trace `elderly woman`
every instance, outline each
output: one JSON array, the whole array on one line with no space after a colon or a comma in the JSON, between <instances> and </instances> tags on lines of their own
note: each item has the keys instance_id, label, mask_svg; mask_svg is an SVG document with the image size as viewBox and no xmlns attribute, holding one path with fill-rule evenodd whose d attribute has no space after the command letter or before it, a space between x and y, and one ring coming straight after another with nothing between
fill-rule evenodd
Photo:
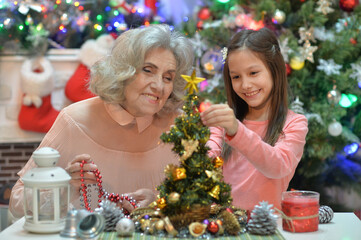
<instances>
[{"instance_id":1,"label":"elderly woman","mask_svg":"<svg viewBox=\"0 0 361 240\"><path fill-rule=\"evenodd\" d=\"M179 112L179 108L182 103L185 83L179 74L187 74L191 67L193 60L192 48L187 38L176 32L171 32L168 25L152 25L148 27L129 30L120 35L117 39L110 55L93 65L91 69L90 89L97 97L75 103L63 109L54 124L41 143L39 147L51 147L59 151L61 156L58 165L66 169L71 176L71 202L75 208L96 209L98 201L107 198L112 198L116 201L116 195L129 194L130 203L146 206L155 199L155 188L164 178L163 172L166 165L170 163L177 163L177 157L171 150L172 146L161 143L159 138L162 133L169 130ZM23 217L23 183L19 178L12 191L9 209L15 217ZM31 158L26 165L18 174L21 178L30 169L36 166ZM128 201L120 199L118 203L130 211L131 206Z\"/></svg>"}]
</instances>

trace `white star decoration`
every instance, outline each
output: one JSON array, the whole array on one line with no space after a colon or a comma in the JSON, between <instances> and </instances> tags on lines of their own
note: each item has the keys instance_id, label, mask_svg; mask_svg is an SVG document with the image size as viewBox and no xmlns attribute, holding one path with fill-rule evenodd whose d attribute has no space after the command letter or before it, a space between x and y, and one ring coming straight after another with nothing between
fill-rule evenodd
<instances>
[{"instance_id":1,"label":"white star decoration","mask_svg":"<svg viewBox=\"0 0 361 240\"><path fill-rule=\"evenodd\" d=\"M315 28L311 27L307 30L305 27L301 27L299 28L300 40L298 42L300 43L309 41L316 42L316 41L314 37L314 29Z\"/></svg>"},{"instance_id":2,"label":"white star decoration","mask_svg":"<svg viewBox=\"0 0 361 240\"><path fill-rule=\"evenodd\" d=\"M316 3L319 5L316 9L317 12L320 12L324 14L325 15L334 11L334 9L330 7L332 4L333 3L327 0L320 0Z\"/></svg>"},{"instance_id":3,"label":"white star decoration","mask_svg":"<svg viewBox=\"0 0 361 240\"><path fill-rule=\"evenodd\" d=\"M342 67L342 65L336 64L333 59L326 60L322 59L319 59L319 63L320 63L317 67L317 69L325 72L325 74L329 76L335 74L335 75L339 75L340 74L340 70Z\"/></svg>"},{"instance_id":4,"label":"white star decoration","mask_svg":"<svg viewBox=\"0 0 361 240\"><path fill-rule=\"evenodd\" d=\"M356 63L351 64L352 70L354 70L354 71L351 75L350 73L350 77L358 80L359 83L361 80L361 62L358 64L354 64Z\"/></svg>"},{"instance_id":5,"label":"white star decoration","mask_svg":"<svg viewBox=\"0 0 361 240\"><path fill-rule=\"evenodd\" d=\"M304 59L309 61L313 63L314 63L313 53L319 48L316 46L311 46L310 42L308 41L306 41L303 46L302 48L298 48L300 49L300 53Z\"/></svg>"},{"instance_id":6,"label":"white star decoration","mask_svg":"<svg viewBox=\"0 0 361 240\"><path fill-rule=\"evenodd\" d=\"M203 40L202 40L201 36L198 31L197 31L194 36L194 37L190 39L191 43L192 43L193 49L195 52L196 56L200 58L201 57L203 52L207 49L207 43Z\"/></svg>"},{"instance_id":7,"label":"white star decoration","mask_svg":"<svg viewBox=\"0 0 361 240\"><path fill-rule=\"evenodd\" d=\"M281 42L279 42L280 50L285 62L289 62L289 59L288 54L291 53L292 53L292 49L288 47L288 38L286 38Z\"/></svg>"}]
</instances>

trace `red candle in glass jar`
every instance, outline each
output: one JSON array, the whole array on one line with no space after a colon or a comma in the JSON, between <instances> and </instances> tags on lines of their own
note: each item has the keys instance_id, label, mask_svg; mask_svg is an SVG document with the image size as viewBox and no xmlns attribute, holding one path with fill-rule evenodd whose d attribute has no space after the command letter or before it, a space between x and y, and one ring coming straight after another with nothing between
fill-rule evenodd
<instances>
[{"instance_id":1,"label":"red candle in glass jar","mask_svg":"<svg viewBox=\"0 0 361 240\"><path fill-rule=\"evenodd\" d=\"M283 230L293 232L312 232L318 230L319 216L318 218L319 206L319 193L310 191L290 191L288 192L283 192L281 206L282 204L282 210L286 217L284 217L282 222Z\"/></svg>"}]
</instances>

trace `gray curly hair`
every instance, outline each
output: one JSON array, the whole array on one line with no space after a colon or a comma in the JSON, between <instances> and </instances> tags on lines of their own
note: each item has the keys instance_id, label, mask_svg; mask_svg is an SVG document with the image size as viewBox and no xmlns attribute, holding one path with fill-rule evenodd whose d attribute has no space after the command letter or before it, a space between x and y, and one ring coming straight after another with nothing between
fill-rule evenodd
<instances>
[{"instance_id":1,"label":"gray curly hair","mask_svg":"<svg viewBox=\"0 0 361 240\"><path fill-rule=\"evenodd\" d=\"M145 55L151 50L157 48L161 48L169 50L174 54L177 63L176 70L176 75L174 80L173 91L159 114L173 112L177 110L183 101L185 82L181 75L189 72L193 63L193 50L190 41L184 36L178 32L170 30L170 26L163 24L159 24L129 30L121 34L116 40L110 55L105 57L93 65L90 70L91 74L89 87L92 92L108 103L122 104L124 101L124 89L127 81L132 81L138 69L140 69L144 63Z\"/></svg>"}]
</instances>

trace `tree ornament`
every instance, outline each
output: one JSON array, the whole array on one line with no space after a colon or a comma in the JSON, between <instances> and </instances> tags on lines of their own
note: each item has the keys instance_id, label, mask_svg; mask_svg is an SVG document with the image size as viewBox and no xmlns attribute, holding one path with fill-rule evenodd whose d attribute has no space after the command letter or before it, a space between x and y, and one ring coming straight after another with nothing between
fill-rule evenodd
<instances>
[{"instance_id":1,"label":"tree ornament","mask_svg":"<svg viewBox=\"0 0 361 240\"><path fill-rule=\"evenodd\" d=\"M214 221L210 221L207 227L207 230L213 234L215 234L219 231L219 227L217 223Z\"/></svg>"},{"instance_id":2,"label":"tree ornament","mask_svg":"<svg viewBox=\"0 0 361 240\"><path fill-rule=\"evenodd\" d=\"M332 209L328 206L322 205L321 207L320 205L319 212L319 223L328 223L333 219L334 213Z\"/></svg>"},{"instance_id":3,"label":"tree ornament","mask_svg":"<svg viewBox=\"0 0 361 240\"><path fill-rule=\"evenodd\" d=\"M351 44L356 45L357 44L357 40L354 38L350 38L350 40L349 40Z\"/></svg>"},{"instance_id":4,"label":"tree ornament","mask_svg":"<svg viewBox=\"0 0 361 240\"><path fill-rule=\"evenodd\" d=\"M207 225L203 223L196 222L192 222L194 223L191 223L188 227L190 234L194 237L198 237L205 233L206 227L207 229Z\"/></svg>"},{"instance_id":5,"label":"tree ornament","mask_svg":"<svg viewBox=\"0 0 361 240\"><path fill-rule=\"evenodd\" d=\"M197 84L205 80L205 78L202 78L196 77L196 73L194 69L191 76L185 75L181 75L183 79L185 79L187 83L185 89L188 89L189 93L192 94L193 94L194 90L196 92L198 92L198 89Z\"/></svg>"},{"instance_id":6,"label":"tree ornament","mask_svg":"<svg viewBox=\"0 0 361 240\"><path fill-rule=\"evenodd\" d=\"M162 209L167 205L166 202L165 198L159 198L157 201L157 207L161 209Z\"/></svg>"},{"instance_id":7,"label":"tree ornament","mask_svg":"<svg viewBox=\"0 0 361 240\"><path fill-rule=\"evenodd\" d=\"M353 71L350 75L349 74L350 78L356 79L359 82L361 82L361 62L357 64L356 63L352 63L351 66ZM360 87L361 89L361 86L359 86Z\"/></svg>"},{"instance_id":8,"label":"tree ornament","mask_svg":"<svg viewBox=\"0 0 361 240\"><path fill-rule=\"evenodd\" d=\"M181 143L184 148L184 151L182 156L180 158L181 161L183 161L189 158L193 153L193 152L197 152L198 144L199 146L199 141L197 140L189 140L183 139L182 138Z\"/></svg>"},{"instance_id":9,"label":"tree ornament","mask_svg":"<svg viewBox=\"0 0 361 240\"><path fill-rule=\"evenodd\" d=\"M202 112L209 108L211 106L211 102L206 100L207 101L202 102L199 107L199 112Z\"/></svg>"},{"instance_id":10,"label":"tree ornament","mask_svg":"<svg viewBox=\"0 0 361 240\"><path fill-rule=\"evenodd\" d=\"M300 47L299 49L300 53L303 58L304 59L310 61L312 63L314 63L314 59L313 54L318 48L317 46L311 46L310 42L308 41L306 41L301 49Z\"/></svg>"},{"instance_id":11,"label":"tree ornament","mask_svg":"<svg viewBox=\"0 0 361 240\"><path fill-rule=\"evenodd\" d=\"M272 22L275 24L281 24L286 20L286 16L285 12L281 11L283 10L276 9L274 13L272 18Z\"/></svg>"},{"instance_id":12,"label":"tree ornament","mask_svg":"<svg viewBox=\"0 0 361 240\"><path fill-rule=\"evenodd\" d=\"M130 236L134 233L135 229L135 225L133 221L131 219L127 218L121 218L117 223L115 228L118 234L118 235L126 237L126 236Z\"/></svg>"},{"instance_id":13,"label":"tree ornament","mask_svg":"<svg viewBox=\"0 0 361 240\"><path fill-rule=\"evenodd\" d=\"M294 70L301 70L304 66L305 62L304 59L298 56L294 56L293 58L292 56L290 63L290 67Z\"/></svg>"},{"instance_id":14,"label":"tree ornament","mask_svg":"<svg viewBox=\"0 0 361 240\"><path fill-rule=\"evenodd\" d=\"M292 72L292 69L290 65L290 64L287 63L285 64L286 68L286 73L288 77Z\"/></svg>"},{"instance_id":15,"label":"tree ornament","mask_svg":"<svg viewBox=\"0 0 361 240\"><path fill-rule=\"evenodd\" d=\"M105 220L105 226L104 231L107 232L114 231L117 224L120 219L124 218L124 214L122 210L118 207L116 203L109 200L102 200L99 204L100 207L94 210L104 216Z\"/></svg>"},{"instance_id":16,"label":"tree ornament","mask_svg":"<svg viewBox=\"0 0 361 240\"><path fill-rule=\"evenodd\" d=\"M186 169L184 168L176 168L173 173L172 176L173 176L173 180L175 181L183 179L185 179L187 175L186 174Z\"/></svg>"},{"instance_id":17,"label":"tree ornament","mask_svg":"<svg viewBox=\"0 0 361 240\"><path fill-rule=\"evenodd\" d=\"M223 61L223 53L221 50L217 50L211 49L207 51L206 51L202 57L201 60L201 65L203 69L204 72L211 75L215 75L222 67Z\"/></svg>"},{"instance_id":18,"label":"tree ornament","mask_svg":"<svg viewBox=\"0 0 361 240\"><path fill-rule=\"evenodd\" d=\"M202 55L203 51L207 50L208 47L206 41L203 39L202 38L198 31L196 31L193 38L190 39L191 43L192 43L193 49L195 53L196 57L200 58Z\"/></svg>"},{"instance_id":19,"label":"tree ornament","mask_svg":"<svg viewBox=\"0 0 361 240\"><path fill-rule=\"evenodd\" d=\"M332 90L330 90L327 94L327 99L329 103L329 104L334 105L338 104L341 99L342 95L341 94L336 88L337 88L336 85L334 85Z\"/></svg>"},{"instance_id":20,"label":"tree ornament","mask_svg":"<svg viewBox=\"0 0 361 240\"><path fill-rule=\"evenodd\" d=\"M328 130L328 131L330 135L335 137L340 135L342 132L342 125L338 122L335 120L330 124L329 123Z\"/></svg>"},{"instance_id":21,"label":"tree ornament","mask_svg":"<svg viewBox=\"0 0 361 240\"><path fill-rule=\"evenodd\" d=\"M259 203L261 204L260 205L256 205L251 214L251 218L248 223L248 228L249 232L253 234L266 235L273 234L276 232L277 226L277 217L274 213L274 209L272 209L273 205L272 204L268 204L268 202L263 201Z\"/></svg>"},{"instance_id":22,"label":"tree ornament","mask_svg":"<svg viewBox=\"0 0 361 240\"><path fill-rule=\"evenodd\" d=\"M320 12L324 14L325 15L334 11L334 9L330 7L332 4L332 2L328 0L318 0L317 5L319 5L316 9L317 12Z\"/></svg>"},{"instance_id":23,"label":"tree ornament","mask_svg":"<svg viewBox=\"0 0 361 240\"><path fill-rule=\"evenodd\" d=\"M340 0L339 3L340 8L344 11L348 12L352 12L359 3L359 0Z\"/></svg>"},{"instance_id":24,"label":"tree ornament","mask_svg":"<svg viewBox=\"0 0 361 240\"><path fill-rule=\"evenodd\" d=\"M300 27L299 30L300 40L299 38L298 43L307 42L311 41L315 43L316 42L314 34L314 29L315 28L311 27L308 29L307 29L304 27Z\"/></svg>"},{"instance_id":25,"label":"tree ornament","mask_svg":"<svg viewBox=\"0 0 361 240\"><path fill-rule=\"evenodd\" d=\"M292 53L292 49L289 47L288 42L289 40L286 36L286 38L279 42L279 44L280 50L285 62L289 62L289 58L288 54Z\"/></svg>"},{"instance_id":26,"label":"tree ornament","mask_svg":"<svg viewBox=\"0 0 361 240\"><path fill-rule=\"evenodd\" d=\"M179 201L180 197L180 194L176 192L172 192L168 197L168 202L172 204L173 204Z\"/></svg>"},{"instance_id":27,"label":"tree ornament","mask_svg":"<svg viewBox=\"0 0 361 240\"><path fill-rule=\"evenodd\" d=\"M200 9L197 16L198 16L199 19L204 20L208 20L210 18L212 14L211 13L211 9L210 11L209 7L204 7Z\"/></svg>"},{"instance_id":28,"label":"tree ornament","mask_svg":"<svg viewBox=\"0 0 361 240\"><path fill-rule=\"evenodd\" d=\"M297 96L294 102L291 103L290 108L293 112L300 114L304 114L305 113L303 107L304 104L300 101L298 96Z\"/></svg>"},{"instance_id":29,"label":"tree ornament","mask_svg":"<svg viewBox=\"0 0 361 240\"><path fill-rule=\"evenodd\" d=\"M322 59L319 59L320 64L317 67L318 70L320 70L324 71L327 76L334 75L340 75L340 70L342 67L342 65L336 64L333 59L326 60Z\"/></svg>"},{"instance_id":30,"label":"tree ornament","mask_svg":"<svg viewBox=\"0 0 361 240\"><path fill-rule=\"evenodd\" d=\"M213 187L211 191L208 192L209 195L218 200L219 199L220 187L221 186L217 185Z\"/></svg>"},{"instance_id":31,"label":"tree ornament","mask_svg":"<svg viewBox=\"0 0 361 240\"><path fill-rule=\"evenodd\" d=\"M219 168L223 166L224 162L223 158L219 156L217 156L213 161L213 163L215 168Z\"/></svg>"}]
</instances>

